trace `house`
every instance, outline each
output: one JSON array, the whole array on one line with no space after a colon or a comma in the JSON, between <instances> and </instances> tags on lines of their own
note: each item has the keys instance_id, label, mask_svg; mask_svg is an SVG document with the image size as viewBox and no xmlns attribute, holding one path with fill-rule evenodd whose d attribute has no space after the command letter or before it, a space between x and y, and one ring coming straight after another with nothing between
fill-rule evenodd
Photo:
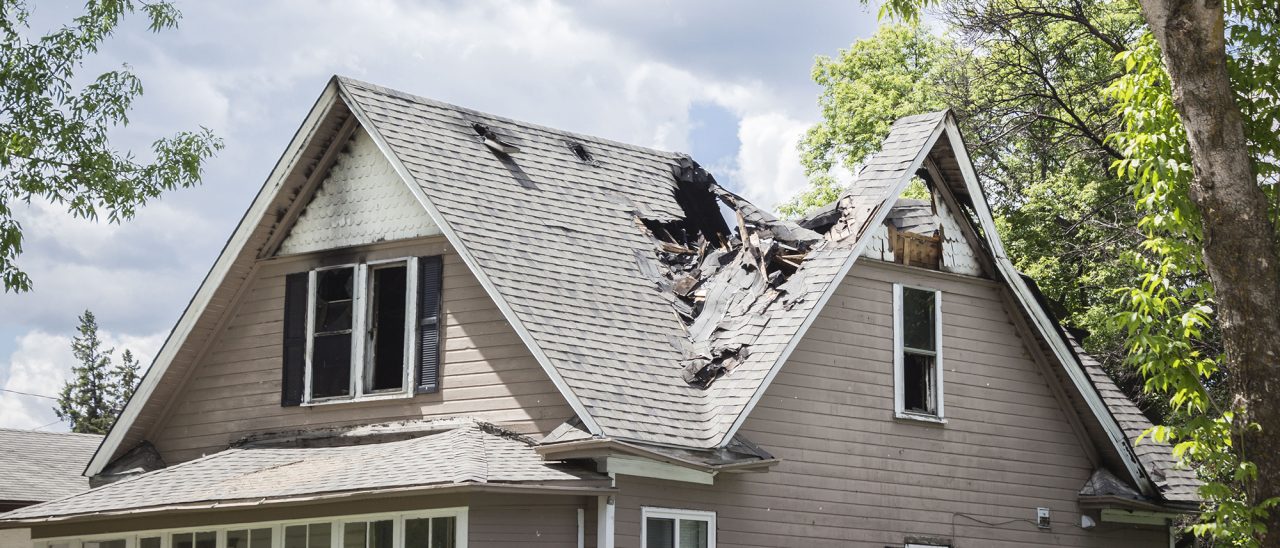
<instances>
[{"instance_id":1,"label":"house","mask_svg":"<svg viewBox=\"0 0 1280 548\"><path fill-rule=\"evenodd\" d=\"M0 428L0 512L6 512L20 508L73 495L90 489L89 480L81 473L102 439L101 435ZM32 545L28 529L16 529L0 530L0 548L23 548Z\"/></svg>"},{"instance_id":2,"label":"house","mask_svg":"<svg viewBox=\"0 0 1280 548\"><path fill-rule=\"evenodd\" d=\"M902 118L838 203L800 222L780 221L724 188L690 158L497 117L337 76L328 83L85 472L101 485L90 492L0 516L3 527L31 527L36 548L424 548L475 546L716 547L759 546L1168 546L1171 517L1197 508L1194 475L1173 465L1168 446L1132 443L1149 423L1049 313L1034 285L1016 272L1004 250L954 120L947 111ZM899 198L913 180L928 190L928 200Z\"/></svg>"}]
</instances>

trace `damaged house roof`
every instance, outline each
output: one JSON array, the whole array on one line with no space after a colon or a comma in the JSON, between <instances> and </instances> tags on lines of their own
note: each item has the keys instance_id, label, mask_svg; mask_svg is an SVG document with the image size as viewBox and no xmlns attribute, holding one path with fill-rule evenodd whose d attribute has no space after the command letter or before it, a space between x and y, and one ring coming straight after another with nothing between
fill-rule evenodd
<instances>
[{"instance_id":1,"label":"damaged house roof","mask_svg":"<svg viewBox=\"0 0 1280 548\"><path fill-rule=\"evenodd\" d=\"M336 76L315 109L328 109L324 96L347 109L374 139L576 411L583 429L564 429L547 441L595 436L668 447L710 451L741 443L734 435L753 406L877 227L889 218L907 227L920 204L895 199L927 161L936 166L956 199L981 213L986 207L950 115L944 111L903 118L894 124L880 152L867 161L855 182L834 207L802 224L779 220L722 187L687 155L643 148L511 120ZM1064 364L1063 377L1075 383L1136 483L1144 474L1113 415L1052 322L1027 298L1020 302ZM1018 292L1021 283L989 226L980 226L997 271ZM166 365L158 359L144 383L116 429L127 428ZM91 473L124 450L125 430L111 433ZM273 197L270 180L254 206L265 212ZM253 253L230 245L223 257ZM1148 458L1142 466L1164 466Z\"/></svg>"}]
</instances>

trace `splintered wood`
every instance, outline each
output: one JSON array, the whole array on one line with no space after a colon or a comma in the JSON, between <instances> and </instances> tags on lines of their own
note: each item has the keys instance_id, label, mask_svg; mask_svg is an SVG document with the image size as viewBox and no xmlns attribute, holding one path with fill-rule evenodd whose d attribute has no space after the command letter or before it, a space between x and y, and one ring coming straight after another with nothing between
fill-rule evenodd
<instances>
[{"instance_id":1,"label":"splintered wood","mask_svg":"<svg viewBox=\"0 0 1280 548\"><path fill-rule=\"evenodd\" d=\"M941 263L941 245L943 238L941 229L937 230L934 237L896 229L890 222L887 226L888 236L895 261L906 266L913 266L939 270Z\"/></svg>"}]
</instances>

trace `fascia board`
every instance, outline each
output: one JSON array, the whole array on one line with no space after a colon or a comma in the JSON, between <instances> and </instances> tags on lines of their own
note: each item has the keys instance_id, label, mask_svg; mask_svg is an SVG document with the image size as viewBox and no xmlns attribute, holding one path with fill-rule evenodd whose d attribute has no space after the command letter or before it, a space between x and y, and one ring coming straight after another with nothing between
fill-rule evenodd
<instances>
[{"instance_id":1,"label":"fascia board","mask_svg":"<svg viewBox=\"0 0 1280 548\"><path fill-rule=\"evenodd\" d=\"M134 424L146 402L150 399L163 376L185 342L215 293L223 283L232 266L242 253L247 242L279 192L284 181L297 164L299 157L335 104L338 96L337 80L333 78L318 98L295 134L289 146L278 161L212 266L140 382L138 387L90 460L84 472L86 476L96 475L104 469Z\"/></svg>"}]
</instances>

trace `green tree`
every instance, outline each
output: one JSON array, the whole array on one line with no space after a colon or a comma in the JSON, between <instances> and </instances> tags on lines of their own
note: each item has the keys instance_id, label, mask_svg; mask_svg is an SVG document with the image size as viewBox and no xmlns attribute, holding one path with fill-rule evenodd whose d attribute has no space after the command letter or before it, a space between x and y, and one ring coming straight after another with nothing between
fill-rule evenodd
<instances>
[{"instance_id":1,"label":"green tree","mask_svg":"<svg viewBox=\"0 0 1280 548\"><path fill-rule=\"evenodd\" d=\"M55 412L59 418L70 423L73 432L103 434L109 429L115 418L114 394L116 387L112 377L112 349L104 349L98 334L98 325L92 312L87 310L79 319L78 334L73 340L72 351L78 363L72 370L73 378L65 384L61 392Z\"/></svg>"},{"instance_id":2,"label":"green tree","mask_svg":"<svg viewBox=\"0 0 1280 548\"><path fill-rule=\"evenodd\" d=\"M1120 126L1102 90L1120 74L1111 58L1137 36L1142 24L1137 12L1103 0L1056 0L1036 2L1033 9L1017 1L959 0L948 3L942 14L948 37L936 37L917 27L885 24L875 36L858 42L835 58L818 58L813 77L821 86L822 121L810 130L800 148L813 183L809 189L779 209L792 218L835 200L840 190L825 173L838 163L852 169L881 142L891 122L901 116L951 106L966 136L1002 235L1019 268L1034 277L1068 324L1090 332L1084 345L1099 357L1130 395L1142 395L1140 378L1123 364L1124 336L1111 320L1121 309L1113 291L1138 274L1124 254L1142 241L1128 185L1108 168L1120 155L1104 138ZM1166 407L1156 398L1142 403L1156 421Z\"/></svg>"},{"instance_id":3,"label":"green tree","mask_svg":"<svg viewBox=\"0 0 1280 548\"><path fill-rule=\"evenodd\" d=\"M1119 149L1116 171L1130 182L1141 219L1137 225L1145 241L1132 258L1141 275L1125 293L1127 310L1118 322L1126 328L1131 361L1142 370L1147 391L1167 399L1179 422L1154 428L1151 435L1174 440L1176 455L1197 466L1207 484L1200 490L1208 505L1196 530L1237 545L1280 546L1280 511L1267 512L1280 502L1280 404L1271 391L1280 379L1280 223L1276 183L1280 145L1275 129L1280 122L1280 42L1276 36L1280 15L1269 0L1198 2L1185 0L1139 0L1146 33L1123 48L1124 76L1116 80L1109 95L1119 101L1115 111L1124 124L1111 140ZM927 5L947 4L939 0L888 0L880 13L914 22ZM1215 400L1211 384L1215 376L1225 377L1230 396L1225 404ZM1221 346L1206 343L1216 334Z\"/></svg>"},{"instance_id":4,"label":"green tree","mask_svg":"<svg viewBox=\"0 0 1280 548\"><path fill-rule=\"evenodd\" d=\"M111 397L113 401L113 415L118 417L132 396L140 380L139 372L141 368L141 364L129 349L125 349L120 358L120 363L115 366L112 371L112 386Z\"/></svg>"},{"instance_id":5,"label":"green tree","mask_svg":"<svg viewBox=\"0 0 1280 548\"><path fill-rule=\"evenodd\" d=\"M110 141L111 130L128 124L128 110L143 91L140 80L125 66L87 79L79 72L87 56L97 53L99 45L112 34L124 17L140 9L149 20L152 32L176 27L180 14L172 4L162 1L88 0L83 14L66 24L39 37L30 37L29 8L23 0L0 0L0 276L6 291L28 291L32 282L16 263L22 251L22 227L14 217L14 207L39 197L65 207L71 215L96 220L103 213L112 224L130 219L140 207L168 190L197 184L205 161L223 145L207 128L155 140L146 159L141 159L132 152L117 150Z\"/></svg>"}]
</instances>

